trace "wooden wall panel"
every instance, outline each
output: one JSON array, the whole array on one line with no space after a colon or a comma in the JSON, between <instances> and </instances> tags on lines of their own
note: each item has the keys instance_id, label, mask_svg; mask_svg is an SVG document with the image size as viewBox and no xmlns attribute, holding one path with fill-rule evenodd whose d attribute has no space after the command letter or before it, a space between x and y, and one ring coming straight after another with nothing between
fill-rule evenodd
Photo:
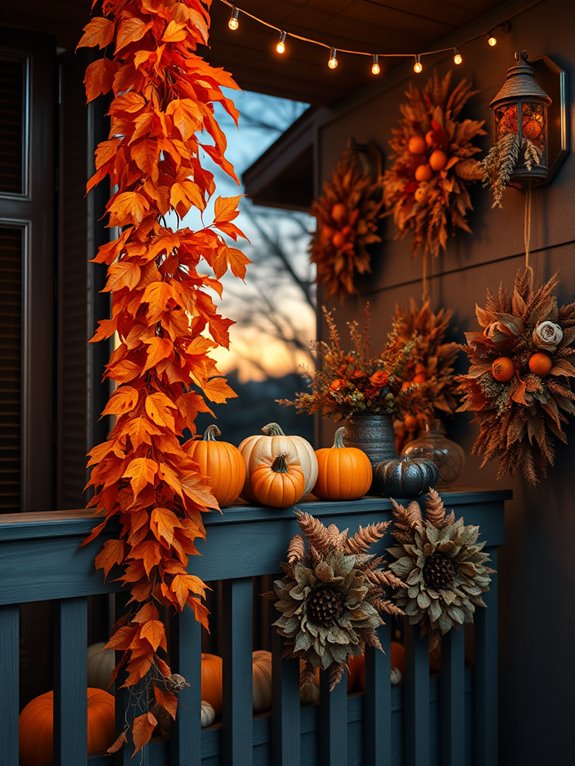
<instances>
[{"instance_id":1,"label":"wooden wall panel","mask_svg":"<svg viewBox=\"0 0 575 766\"><path fill-rule=\"evenodd\" d=\"M467 486L512 488L515 495L506 512L506 540L499 563L501 628L500 643L501 704L500 708L501 760L506 766L543 765L571 766L572 760L572 712L575 704L575 663L573 657L575 618L570 603L575 581L572 551L575 547L575 517L571 508L573 494L569 472L575 457L575 424L566 428L571 445L558 448L557 465L537 489L527 488L519 478L495 482L495 465L480 470L478 458L470 457L460 483ZM430 291L434 305L454 308L458 341L463 339L463 330L474 328L474 304L483 304L487 287L496 289L501 281L511 286L516 271L523 261L524 194L510 188L503 197L504 210L491 210L490 195L479 186L472 192L476 211L469 216L473 235L461 234L449 244L448 253L432 265ZM463 49L464 63L453 75L470 77L479 91L469 106L470 116L490 120L489 102L502 84L507 68L513 64L513 50L525 48L532 59L547 53L569 72L569 113L573 115L575 44L575 7L558 0L507 4L501 13L513 11L512 31L492 50L480 39ZM533 192L532 261L538 280L559 271L561 280L559 294L562 302L575 301L575 157L571 154L551 184ZM384 80L334 111L323 111L317 130L316 189L329 176L349 136L359 142L376 141L386 153L389 132L396 123L410 73L404 70L405 76ZM371 299L374 317L374 349L383 344L395 303L421 295L421 261L410 258L410 240L396 241L391 220L385 222L384 243L373 257L374 275L360 284L362 296ZM469 451L477 431L467 415L458 415L449 432ZM360 298L336 307L341 322L358 315ZM334 425L325 421L318 424L322 444L328 445ZM438 71L443 74L450 61L437 62Z\"/></svg>"}]
</instances>

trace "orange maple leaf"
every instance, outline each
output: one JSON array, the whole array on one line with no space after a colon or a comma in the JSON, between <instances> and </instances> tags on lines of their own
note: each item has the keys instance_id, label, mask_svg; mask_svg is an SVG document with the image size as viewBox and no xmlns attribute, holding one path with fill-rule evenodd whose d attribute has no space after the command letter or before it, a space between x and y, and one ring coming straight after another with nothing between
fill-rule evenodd
<instances>
[{"instance_id":1,"label":"orange maple leaf","mask_svg":"<svg viewBox=\"0 0 575 766\"><path fill-rule=\"evenodd\" d=\"M172 544L174 537L174 529L182 526L180 520L173 512L166 508L157 507L152 510L150 518L150 529L159 542L165 541L168 545Z\"/></svg>"},{"instance_id":2,"label":"orange maple leaf","mask_svg":"<svg viewBox=\"0 0 575 766\"><path fill-rule=\"evenodd\" d=\"M101 17L93 17L90 21L83 29L84 33L77 46L77 49L81 47L93 47L98 46L101 50L111 43L114 37L114 33L115 25L113 21L107 18Z\"/></svg>"},{"instance_id":3,"label":"orange maple leaf","mask_svg":"<svg viewBox=\"0 0 575 766\"><path fill-rule=\"evenodd\" d=\"M156 392L147 396L145 402L145 409L147 414L154 424L161 427L165 427L173 431L174 427L174 416L171 410L177 409L176 405L162 392Z\"/></svg>"},{"instance_id":4,"label":"orange maple leaf","mask_svg":"<svg viewBox=\"0 0 575 766\"><path fill-rule=\"evenodd\" d=\"M108 58L101 58L89 64L86 70L84 81L88 103L99 96L107 93L112 89L114 77L117 70L117 64Z\"/></svg>"},{"instance_id":5,"label":"orange maple leaf","mask_svg":"<svg viewBox=\"0 0 575 766\"><path fill-rule=\"evenodd\" d=\"M123 478L129 478L133 493L135 498L148 485L154 483L154 479L158 469L158 465L156 461L150 459L145 457L138 457L131 460L123 474Z\"/></svg>"},{"instance_id":6,"label":"orange maple leaf","mask_svg":"<svg viewBox=\"0 0 575 766\"><path fill-rule=\"evenodd\" d=\"M175 720L178 706L178 699L176 695L166 691L155 685L153 689L156 702L169 713L173 720Z\"/></svg>"},{"instance_id":7,"label":"orange maple leaf","mask_svg":"<svg viewBox=\"0 0 575 766\"><path fill-rule=\"evenodd\" d=\"M110 214L109 226L123 226L132 223L137 225L141 223L145 215L149 212L150 206L148 200L141 194L135 191L129 191L116 194L112 199L108 207L108 211Z\"/></svg>"},{"instance_id":8,"label":"orange maple leaf","mask_svg":"<svg viewBox=\"0 0 575 766\"><path fill-rule=\"evenodd\" d=\"M99 569L103 569L105 578L107 578L111 569L116 565L122 563L124 559L125 545L124 540L112 539L105 542L101 550L95 557L95 566Z\"/></svg>"},{"instance_id":9,"label":"orange maple leaf","mask_svg":"<svg viewBox=\"0 0 575 766\"><path fill-rule=\"evenodd\" d=\"M147 640L155 653L159 647L160 647L167 651L165 629L163 623L158 620L148 620L142 624L139 634L140 638Z\"/></svg>"},{"instance_id":10,"label":"orange maple leaf","mask_svg":"<svg viewBox=\"0 0 575 766\"><path fill-rule=\"evenodd\" d=\"M149 711L138 716L134 720L132 730L132 735L134 746L134 755L138 753L150 740L156 727L158 722L154 715Z\"/></svg>"},{"instance_id":11,"label":"orange maple leaf","mask_svg":"<svg viewBox=\"0 0 575 766\"><path fill-rule=\"evenodd\" d=\"M224 403L230 398L236 398L237 394L228 384L225 378L221 377L213 378L207 381L202 385L202 389L207 398L211 401L218 403Z\"/></svg>"},{"instance_id":12,"label":"orange maple leaf","mask_svg":"<svg viewBox=\"0 0 575 766\"><path fill-rule=\"evenodd\" d=\"M118 27L116 39L116 45L115 54L131 43L139 41L151 27L151 22L147 23L136 17L128 17L120 20Z\"/></svg>"}]
</instances>

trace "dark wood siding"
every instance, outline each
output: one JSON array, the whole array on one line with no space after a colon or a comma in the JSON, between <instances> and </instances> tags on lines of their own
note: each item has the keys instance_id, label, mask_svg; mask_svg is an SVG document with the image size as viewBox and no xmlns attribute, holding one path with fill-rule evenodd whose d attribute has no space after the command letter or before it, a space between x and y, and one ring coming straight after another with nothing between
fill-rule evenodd
<instances>
[{"instance_id":1,"label":"dark wood siding","mask_svg":"<svg viewBox=\"0 0 575 766\"><path fill-rule=\"evenodd\" d=\"M572 511L572 465L575 458L575 424L568 426L569 446L559 446L556 465L537 489L528 489L520 478L496 481L494 464L480 470L480 461L469 454L477 431L467 416L457 415L449 434L463 445L469 457L460 484L466 486L513 488L514 500L508 505L506 542L502 549L499 570L501 625L501 763L510 766L558 764L568 766L573 762L572 711L575 705L574 649L575 621L570 595L575 591L573 552L575 545L575 517ZM496 290L501 281L510 286L524 258L523 233L525 194L511 188L504 193L503 210L492 210L490 195L477 184L473 192L475 211L469 219L473 235L460 234L450 242L447 254L432 264L430 289L433 305L454 308L455 339L463 340L463 331L475 328L475 303L484 304L487 287ZM463 49L464 63L453 75L470 77L479 91L469 106L470 116L486 119L491 128L488 104L501 86L515 50L525 48L532 59L547 53L569 72L568 109L572 114L575 7L559 0L548 0L539 3L513 2L501 9L501 16L518 12L509 35L501 37L496 48L489 49L482 38ZM563 303L575 300L575 158L571 153L551 184L533 192L532 263L538 281L560 272L559 298ZM388 137L396 123L408 79L407 75L385 80L333 111L325 111L318 132L316 189L328 177L349 136L363 143L374 140L388 153ZM391 220L384 224L385 243L373 257L374 274L360 284L362 295L373 303L374 350L382 345L395 304L421 295L421 261L411 259L409 240L397 241ZM353 300L336 309L341 321L357 316L360 300ZM323 447L329 444L333 425L323 421L318 424ZM480 22L472 29L460 32L465 39L485 27ZM436 64L443 73L451 61Z\"/></svg>"}]
</instances>

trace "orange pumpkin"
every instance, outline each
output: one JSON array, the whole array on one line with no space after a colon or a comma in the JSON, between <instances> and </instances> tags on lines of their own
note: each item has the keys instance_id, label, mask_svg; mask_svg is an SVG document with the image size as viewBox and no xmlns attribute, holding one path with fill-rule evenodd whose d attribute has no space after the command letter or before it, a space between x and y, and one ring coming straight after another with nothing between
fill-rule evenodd
<instances>
[{"instance_id":1,"label":"orange pumpkin","mask_svg":"<svg viewBox=\"0 0 575 766\"><path fill-rule=\"evenodd\" d=\"M221 434L220 429L212 423L205 431L201 440L191 440L185 445L189 455L198 463L201 474L208 478L214 496L222 508L229 505L238 498L244 484L246 472L245 464L239 450L230 443L216 440Z\"/></svg>"},{"instance_id":2,"label":"orange pumpkin","mask_svg":"<svg viewBox=\"0 0 575 766\"><path fill-rule=\"evenodd\" d=\"M255 500L263 505L276 508L285 508L293 505L304 496L305 482L304 475L298 462L288 462L283 452L278 455L263 461L250 475L250 484Z\"/></svg>"},{"instance_id":3,"label":"orange pumpkin","mask_svg":"<svg viewBox=\"0 0 575 766\"><path fill-rule=\"evenodd\" d=\"M19 724L19 744L20 766L46 766L52 763L53 751L53 692L49 691L31 700L20 713ZM87 688L87 741L88 753L104 752L115 740L115 701L113 695L99 688Z\"/></svg>"},{"instance_id":4,"label":"orange pumpkin","mask_svg":"<svg viewBox=\"0 0 575 766\"><path fill-rule=\"evenodd\" d=\"M348 692L353 691L365 691L365 659L364 654L351 658L348 662L349 668L347 686ZM403 676L405 663L405 647L400 643L396 641L390 641L390 666L399 670Z\"/></svg>"},{"instance_id":5,"label":"orange pumpkin","mask_svg":"<svg viewBox=\"0 0 575 766\"><path fill-rule=\"evenodd\" d=\"M266 464L271 458L272 462L278 454L285 453L288 464L295 462L299 463L305 479L304 495L311 492L317 480L317 459L313 448L309 442L299 435L286 435L277 423L269 423L261 429L262 433L248 437L241 442L238 448L244 460L247 470L246 480L242 492L242 496L250 500L254 499L250 484L251 472L261 464Z\"/></svg>"},{"instance_id":6,"label":"orange pumpkin","mask_svg":"<svg viewBox=\"0 0 575 766\"><path fill-rule=\"evenodd\" d=\"M222 689L223 681L223 659L217 655L206 653L201 653L201 698L213 707L217 716L221 716L223 701L223 693Z\"/></svg>"},{"instance_id":7,"label":"orange pumpkin","mask_svg":"<svg viewBox=\"0 0 575 766\"><path fill-rule=\"evenodd\" d=\"M499 382L507 382L513 378L515 371L513 360L508 357L500 357L495 359L491 367L491 371L493 378Z\"/></svg>"},{"instance_id":8,"label":"orange pumpkin","mask_svg":"<svg viewBox=\"0 0 575 766\"><path fill-rule=\"evenodd\" d=\"M322 500L353 500L363 496L368 491L372 481L373 473L372 467L369 459L363 451L355 447L346 447L343 440L346 428L342 426L336 430L333 447L316 450L316 455L318 463L318 478L312 493Z\"/></svg>"},{"instance_id":9,"label":"orange pumpkin","mask_svg":"<svg viewBox=\"0 0 575 766\"><path fill-rule=\"evenodd\" d=\"M553 366L553 362L550 356L546 353L538 352L530 356L528 363L529 370L534 374L543 377L547 375L551 370Z\"/></svg>"}]
</instances>

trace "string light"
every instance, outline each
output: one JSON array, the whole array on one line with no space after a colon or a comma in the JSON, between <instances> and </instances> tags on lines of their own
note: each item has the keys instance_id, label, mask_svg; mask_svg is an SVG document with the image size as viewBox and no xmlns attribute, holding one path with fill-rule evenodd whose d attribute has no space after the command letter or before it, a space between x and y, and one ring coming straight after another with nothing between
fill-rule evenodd
<instances>
[{"instance_id":1,"label":"string light","mask_svg":"<svg viewBox=\"0 0 575 766\"><path fill-rule=\"evenodd\" d=\"M230 18L228 22L228 26L230 30L235 31L239 28L239 9L233 6L231 13Z\"/></svg>"},{"instance_id":2,"label":"string light","mask_svg":"<svg viewBox=\"0 0 575 766\"><path fill-rule=\"evenodd\" d=\"M511 20L509 19L495 26L487 33L478 34L460 43L459 48L452 47L416 52L394 53L376 53L368 51L336 48L328 43L284 30L269 22L249 12L234 5L228 0L219 0L232 10L228 23L229 28L234 31L239 28L239 12L265 27L278 33L279 39L275 47L277 53L283 55L286 50L285 42L287 37L323 48L329 51L328 67L333 70L338 67L337 53L359 56L370 56L372 61L371 73L378 76L381 72L379 58L405 58L414 59L413 70L416 74L420 74L423 70L422 58L452 52L454 65L459 65L464 61L459 49L469 43L486 38L490 47L497 45L496 29L506 34L511 28Z\"/></svg>"},{"instance_id":3,"label":"string light","mask_svg":"<svg viewBox=\"0 0 575 766\"><path fill-rule=\"evenodd\" d=\"M285 31L281 31L279 40L276 45L276 50L278 54L283 55L285 52L286 48L285 43L286 37L286 33Z\"/></svg>"}]
</instances>

